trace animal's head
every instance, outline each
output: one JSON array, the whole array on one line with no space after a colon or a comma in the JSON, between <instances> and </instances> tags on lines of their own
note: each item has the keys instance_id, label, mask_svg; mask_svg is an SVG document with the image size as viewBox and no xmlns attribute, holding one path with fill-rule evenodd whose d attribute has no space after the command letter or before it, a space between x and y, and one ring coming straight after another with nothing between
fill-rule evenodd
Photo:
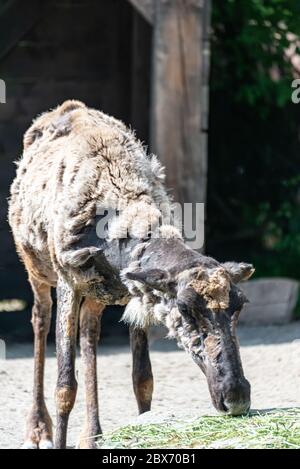
<instances>
[{"instance_id":1,"label":"animal's head","mask_svg":"<svg viewBox=\"0 0 300 469\"><path fill-rule=\"evenodd\" d=\"M191 354L192 358L206 375L211 396L214 405L219 411L234 415L239 415L247 412L250 407L250 385L244 376L239 351L239 346L236 334L236 327L239 316L246 299L243 293L235 284L250 277L254 271L252 265L241 263L231 263L219 264L214 262L210 264L194 266L178 273L158 269L128 273L126 277L143 284L147 288L161 295L161 302L154 308L155 314L159 316L169 329L169 335L175 337L180 345Z\"/></svg>"}]
</instances>

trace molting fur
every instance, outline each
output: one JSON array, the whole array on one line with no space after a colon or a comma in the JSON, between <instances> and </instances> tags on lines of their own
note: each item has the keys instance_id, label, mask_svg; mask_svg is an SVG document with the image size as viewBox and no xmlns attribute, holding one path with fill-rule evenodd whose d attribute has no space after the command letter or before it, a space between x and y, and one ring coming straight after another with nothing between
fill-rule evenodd
<instances>
[{"instance_id":1,"label":"molting fur","mask_svg":"<svg viewBox=\"0 0 300 469\"><path fill-rule=\"evenodd\" d=\"M59 107L38 117L24 135L24 150L22 158L18 163L17 175L12 186L9 213L9 220L12 227L17 248L26 265L30 263L25 254L26 250L33 253L30 262L35 264L34 275L38 276L43 271L43 279L55 286L58 275L67 276L70 281L80 284L92 280L97 276L93 266L82 270L83 258L77 251L85 241L88 229L95 226L99 209L109 209L120 211L109 224L108 240L118 240L126 237L127 233L134 237L144 239L149 231L157 229L161 213L158 205L163 204L167 207L171 204L164 187L164 171L156 156L147 154L144 146L136 138L133 132L121 122L101 112L87 107L79 101L67 101Z\"/></svg>"}]
</instances>

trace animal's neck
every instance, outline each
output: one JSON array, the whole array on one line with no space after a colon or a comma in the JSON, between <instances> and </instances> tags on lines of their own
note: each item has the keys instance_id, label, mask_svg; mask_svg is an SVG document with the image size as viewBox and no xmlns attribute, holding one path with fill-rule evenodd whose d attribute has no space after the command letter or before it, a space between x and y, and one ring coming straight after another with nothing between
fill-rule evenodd
<instances>
[{"instance_id":1,"label":"animal's neck","mask_svg":"<svg viewBox=\"0 0 300 469\"><path fill-rule=\"evenodd\" d=\"M109 242L105 240L102 242L100 247L105 256L106 260L116 273L121 271L129 266L132 261L131 255L135 248L140 242L139 240L131 238L125 238L123 239L115 239Z\"/></svg>"},{"instance_id":2,"label":"animal's neck","mask_svg":"<svg viewBox=\"0 0 300 469\"><path fill-rule=\"evenodd\" d=\"M123 321L142 327L147 327L152 324L162 323L166 325L170 336L174 338L185 348L191 346L184 339L187 334L185 325L182 322L182 318L177 309L173 290L163 292L137 281L131 280L127 277L128 272L147 271L161 269L169 271L170 274L176 278L176 274L182 272L193 264L199 262L200 254L188 248L182 239L174 238L154 238L136 245L131 254L131 261L128 266L124 271L122 277L130 292L133 297L127 307L123 317Z\"/></svg>"},{"instance_id":3,"label":"animal's neck","mask_svg":"<svg viewBox=\"0 0 300 469\"><path fill-rule=\"evenodd\" d=\"M163 268L169 270L182 266L198 256L200 255L187 247L181 238L152 238L145 240L139 240L134 238L118 239L112 241L103 247L106 257L112 266L121 271L124 269L134 269L139 268L144 269Z\"/></svg>"},{"instance_id":4,"label":"animal's neck","mask_svg":"<svg viewBox=\"0 0 300 469\"><path fill-rule=\"evenodd\" d=\"M182 271L189 265L195 260L199 258L199 254L188 247L182 239L174 238L166 238L168 239L160 238L151 238L141 249L141 253L138 259L140 268L147 270L148 269L161 268L169 271L178 272Z\"/></svg>"}]
</instances>

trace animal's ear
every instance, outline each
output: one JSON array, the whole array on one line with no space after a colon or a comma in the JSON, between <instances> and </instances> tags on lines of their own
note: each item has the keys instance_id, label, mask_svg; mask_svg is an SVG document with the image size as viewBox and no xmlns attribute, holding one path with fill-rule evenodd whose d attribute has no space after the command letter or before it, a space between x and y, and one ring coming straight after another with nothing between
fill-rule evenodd
<instances>
[{"instance_id":1,"label":"animal's ear","mask_svg":"<svg viewBox=\"0 0 300 469\"><path fill-rule=\"evenodd\" d=\"M85 248L82 248L65 252L62 256L63 263L68 265L74 268L77 268L82 266L87 263L87 261L98 256L101 256L102 252L101 249L94 247L89 247Z\"/></svg>"},{"instance_id":2,"label":"animal's ear","mask_svg":"<svg viewBox=\"0 0 300 469\"><path fill-rule=\"evenodd\" d=\"M93 269L92 273L98 276L103 276L106 278L117 279L116 271L110 264L105 256L103 250L94 246L88 246L90 247L81 248L73 250L68 251L63 254L61 258L61 262L66 265L74 269L79 269L83 272L90 272L89 269Z\"/></svg>"},{"instance_id":3,"label":"animal's ear","mask_svg":"<svg viewBox=\"0 0 300 469\"><path fill-rule=\"evenodd\" d=\"M255 269L252 264L242 263L231 262L227 262L221 265L223 265L223 266L229 274L233 283L238 283L242 281L248 280L252 275L254 273Z\"/></svg>"},{"instance_id":4,"label":"animal's ear","mask_svg":"<svg viewBox=\"0 0 300 469\"><path fill-rule=\"evenodd\" d=\"M126 278L132 280L137 281L149 286L158 290L163 290L165 285L168 278L168 274L167 271L160 269L152 269L148 270L143 270L132 272L128 272L125 274Z\"/></svg>"}]
</instances>

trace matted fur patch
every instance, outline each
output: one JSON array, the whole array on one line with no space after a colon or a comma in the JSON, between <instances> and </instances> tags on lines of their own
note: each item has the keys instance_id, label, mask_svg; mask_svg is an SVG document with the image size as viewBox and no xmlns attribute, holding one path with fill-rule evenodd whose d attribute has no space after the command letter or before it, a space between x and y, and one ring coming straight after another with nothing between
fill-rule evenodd
<instances>
[{"instance_id":1,"label":"matted fur patch","mask_svg":"<svg viewBox=\"0 0 300 469\"><path fill-rule=\"evenodd\" d=\"M189 285L200 295L204 297L207 302L208 309L219 310L223 310L228 308L229 304L230 281L230 277L228 273L224 268L220 267L213 270L211 274L208 274L207 271L200 269L197 278L192 280Z\"/></svg>"}]
</instances>

